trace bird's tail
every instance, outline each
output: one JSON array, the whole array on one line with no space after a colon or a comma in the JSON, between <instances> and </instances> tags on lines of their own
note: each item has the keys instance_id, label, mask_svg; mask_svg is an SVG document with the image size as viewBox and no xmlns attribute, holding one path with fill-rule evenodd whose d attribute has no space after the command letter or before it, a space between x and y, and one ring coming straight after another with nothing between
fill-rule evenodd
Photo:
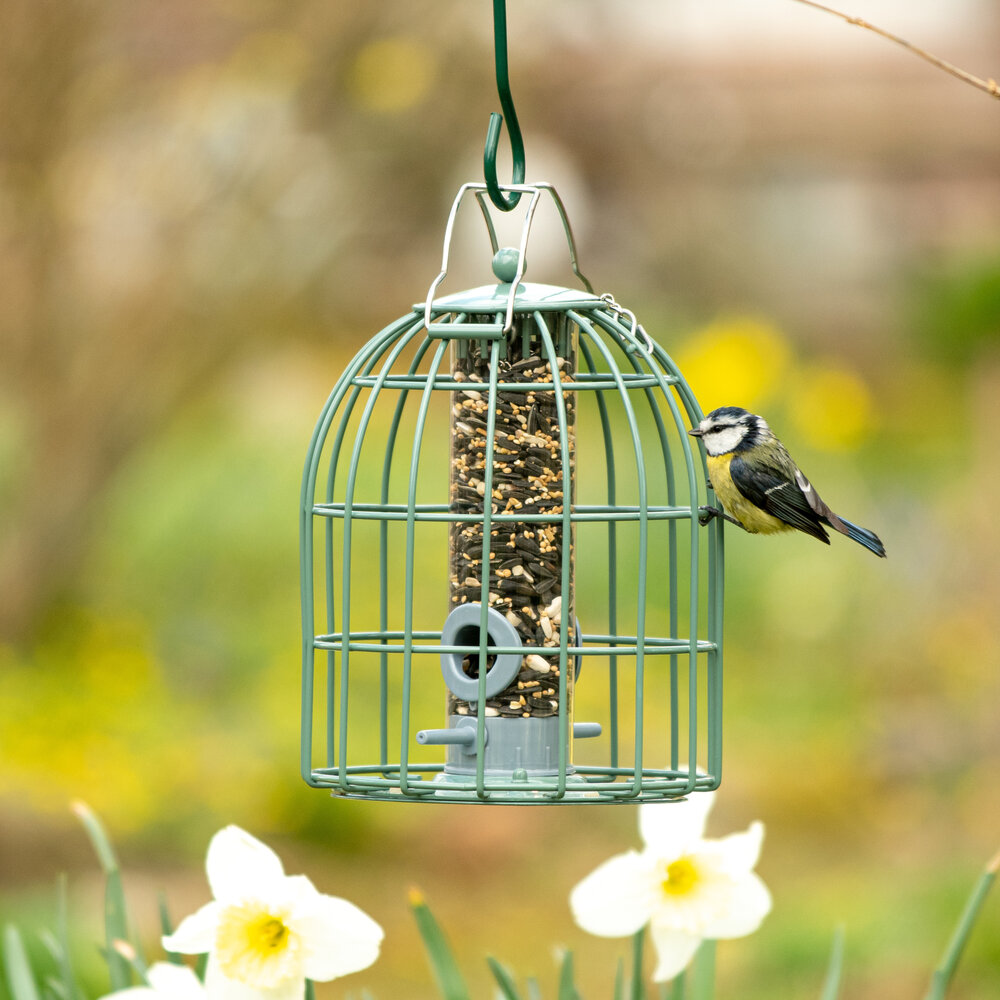
<instances>
[{"instance_id":1,"label":"bird's tail","mask_svg":"<svg viewBox=\"0 0 1000 1000\"><path fill-rule=\"evenodd\" d=\"M884 545L875 533L841 517L836 519L841 523L831 522L833 526L850 538L862 545L880 557L886 557L886 550Z\"/></svg>"}]
</instances>

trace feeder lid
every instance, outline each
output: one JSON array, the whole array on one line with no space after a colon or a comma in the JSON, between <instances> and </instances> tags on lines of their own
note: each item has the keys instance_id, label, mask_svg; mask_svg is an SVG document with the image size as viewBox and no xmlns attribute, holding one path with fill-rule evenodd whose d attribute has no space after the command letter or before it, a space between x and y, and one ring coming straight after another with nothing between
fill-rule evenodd
<instances>
[{"instance_id":1,"label":"feeder lid","mask_svg":"<svg viewBox=\"0 0 1000 1000\"><path fill-rule=\"evenodd\" d=\"M570 309L592 309L604 305L600 297L581 290L576 290L540 283L522 282L517 289L514 298L514 312L519 313L538 311L564 311ZM507 309L510 291L510 283L501 283L467 290L432 300L431 307L432 312L503 313ZM422 302L414 305L415 310L422 311L426 304Z\"/></svg>"}]
</instances>

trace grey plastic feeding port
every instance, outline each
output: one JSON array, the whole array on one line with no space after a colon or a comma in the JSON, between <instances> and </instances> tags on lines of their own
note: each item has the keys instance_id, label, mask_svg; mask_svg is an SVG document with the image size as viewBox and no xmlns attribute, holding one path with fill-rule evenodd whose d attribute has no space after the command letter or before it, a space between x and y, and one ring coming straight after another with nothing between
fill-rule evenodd
<instances>
[{"instance_id":1,"label":"grey plastic feeding port","mask_svg":"<svg viewBox=\"0 0 1000 1000\"><path fill-rule=\"evenodd\" d=\"M560 720L556 714L545 718L520 717L500 718L495 709L486 709L490 714L484 718L484 769L490 775L552 776L558 772ZM443 679L454 698L474 711L480 694L479 666L482 607L479 603L465 603L453 609L442 628L442 647L464 647L465 651L442 651L440 658ZM521 637L510 621L493 608L486 608L487 637L484 646L495 651L487 657L484 698L494 699L515 683L525 661L535 654L522 643ZM477 751L477 715L451 714L448 729L418 730L415 739L420 745L443 745L448 747L444 774L475 774ZM593 738L602 735L599 723L573 723L572 730L573 739ZM574 641L578 648L582 641L580 626L576 621ZM578 679L582 657L575 657L574 680ZM538 665L550 669L543 659Z\"/></svg>"},{"instance_id":2,"label":"grey plastic feeding port","mask_svg":"<svg viewBox=\"0 0 1000 1000\"><path fill-rule=\"evenodd\" d=\"M514 681L520 669L523 655L521 637L511 623L493 608L486 608L488 647L510 647L510 651L497 653L487 668L484 694L487 699L497 696ZM470 647L470 655L478 658L479 653L471 653L471 647L480 645L481 605L470 603L454 608L446 620L442 633L441 642L443 646ZM478 661L474 673L463 668L464 656L458 652L441 652L441 671L447 687L457 698L467 702L474 702L479 698Z\"/></svg>"}]
</instances>

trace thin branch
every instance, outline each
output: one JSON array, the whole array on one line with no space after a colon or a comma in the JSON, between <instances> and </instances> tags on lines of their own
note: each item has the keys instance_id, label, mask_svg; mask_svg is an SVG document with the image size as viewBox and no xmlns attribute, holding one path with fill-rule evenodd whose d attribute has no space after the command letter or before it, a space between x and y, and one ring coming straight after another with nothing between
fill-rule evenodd
<instances>
[{"instance_id":1,"label":"thin branch","mask_svg":"<svg viewBox=\"0 0 1000 1000\"><path fill-rule=\"evenodd\" d=\"M989 94L995 98L1000 99L1000 85L992 78L984 80L957 67L900 37L861 18L849 15L813 0L794 0L794 1L838 17L848 23L868 30L906 49L935 66L963 81Z\"/></svg>"}]
</instances>

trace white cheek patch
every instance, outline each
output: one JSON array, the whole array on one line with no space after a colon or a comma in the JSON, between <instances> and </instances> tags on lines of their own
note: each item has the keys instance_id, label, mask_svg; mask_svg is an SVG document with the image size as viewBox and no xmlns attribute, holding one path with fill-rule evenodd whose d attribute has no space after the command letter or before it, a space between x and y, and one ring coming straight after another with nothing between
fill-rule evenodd
<instances>
[{"instance_id":1,"label":"white cheek patch","mask_svg":"<svg viewBox=\"0 0 1000 1000\"><path fill-rule=\"evenodd\" d=\"M739 445L746 435L746 428L736 425L732 425L713 430L705 434L703 438L706 449L710 455L722 455L734 450Z\"/></svg>"}]
</instances>

